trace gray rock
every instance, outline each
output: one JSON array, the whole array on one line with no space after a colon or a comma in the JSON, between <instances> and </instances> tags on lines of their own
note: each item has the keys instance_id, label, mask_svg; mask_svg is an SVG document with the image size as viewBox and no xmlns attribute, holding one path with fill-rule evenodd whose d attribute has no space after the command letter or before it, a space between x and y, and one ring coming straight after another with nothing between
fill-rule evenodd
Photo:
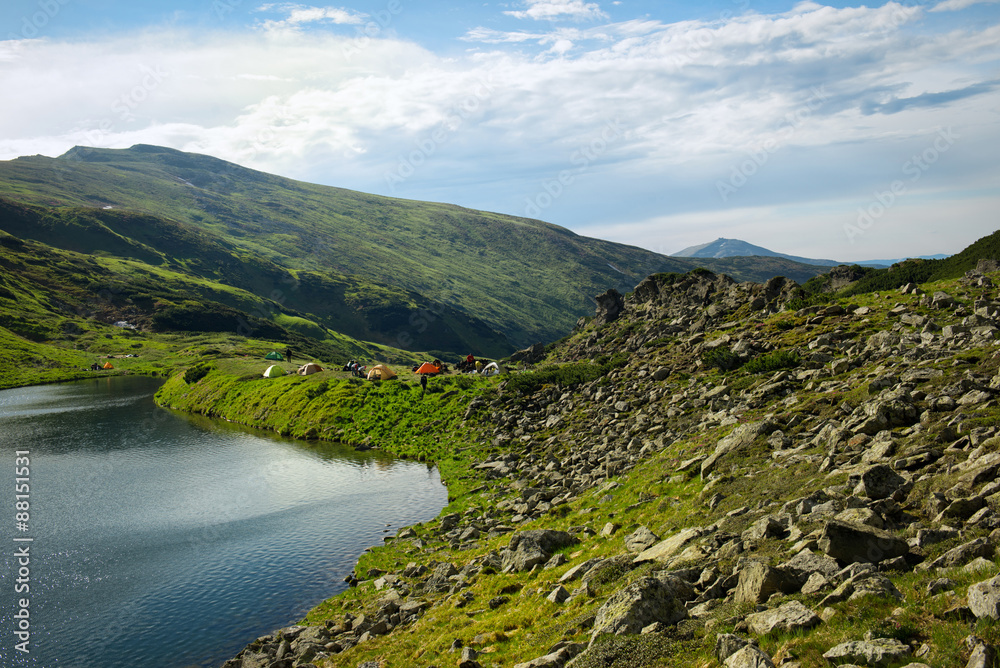
<instances>
[{"instance_id":1,"label":"gray rock","mask_svg":"<svg viewBox=\"0 0 1000 668\"><path fill-rule=\"evenodd\" d=\"M640 553L659 542L660 538L645 526L640 526L633 532L625 537L624 541L626 549L630 552L635 553Z\"/></svg>"},{"instance_id":2,"label":"gray rock","mask_svg":"<svg viewBox=\"0 0 1000 668\"><path fill-rule=\"evenodd\" d=\"M714 651L714 655L720 663L724 663L726 659L750 643L752 641L733 634L724 633L717 636Z\"/></svg>"},{"instance_id":3,"label":"gray rock","mask_svg":"<svg viewBox=\"0 0 1000 668\"><path fill-rule=\"evenodd\" d=\"M871 499L883 499L888 497L905 484L905 479L894 471L888 464L878 464L869 468L862 473L860 481L854 491L855 496L865 496Z\"/></svg>"},{"instance_id":4,"label":"gray rock","mask_svg":"<svg viewBox=\"0 0 1000 668\"><path fill-rule=\"evenodd\" d=\"M775 668L774 664L770 657L759 648L753 645L747 645L727 658L723 665L727 668Z\"/></svg>"},{"instance_id":5,"label":"gray rock","mask_svg":"<svg viewBox=\"0 0 1000 668\"><path fill-rule=\"evenodd\" d=\"M585 645L578 643L560 643L562 646L557 645L558 649L554 649L547 654L527 662L515 664L514 668L563 668L566 663L586 649Z\"/></svg>"},{"instance_id":6,"label":"gray rock","mask_svg":"<svg viewBox=\"0 0 1000 668\"><path fill-rule=\"evenodd\" d=\"M643 551L635 557L634 563L638 564L650 561L665 561L672 557L690 542L701 535L701 529L696 527L684 529L672 536L650 547Z\"/></svg>"},{"instance_id":7,"label":"gray rock","mask_svg":"<svg viewBox=\"0 0 1000 668\"><path fill-rule=\"evenodd\" d=\"M728 435L718 442L714 451L701 465L701 475L704 479L715 467L717 463L724 455L747 446L754 442L759 436L768 435L779 427L776 423L770 420L743 424L737 427Z\"/></svg>"},{"instance_id":8,"label":"gray rock","mask_svg":"<svg viewBox=\"0 0 1000 668\"><path fill-rule=\"evenodd\" d=\"M748 615L746 619L749 630L760 637L776 631L785 632L811 628L821 623L821 619L811 610L798 601L791 601L778 608Z\"/></svg>"},{"instance_id":9,"label":"gray rock","mask_svg":"<svg viewBox=\"0 0 1000 668\"><path fill-rule=\"evenodd\" d=\"M994 547L989 538L978 538L950 550L931 562L921 564L917 567L921 570L933 568L950 568L964 565L979 557L992 557L994 553Z\"/></svg>"},{"instance_id":10,"label":"gray rock","mask_svg":"<svg viewBox=\"0 0 1000 668\"><path fill-rule=\"evenodd\" d=\"M836 560L829 556L816 554L808 549L803 549L789 560L778 567L797 577L801 581L806 581L814 574L818 573L828 579L836 575L841 569Z\"/></svg>"},{"instance_id":11,"label":"gray rock","mask_svg":"<svg viewBox=\"0 0 1000 668\"><path fill-rule=\"evenodd\" d=\"M531 530L516 533L512 536L507 549L503 554L502 565L503 572L519 572L531 570L535 565L544 564L555 551L574 544L578 541L573 535L564 531L542 530Z\"/></svg>"},{"instance_id":12,"label":"gray rock","mask_svg":"<svg viewBox=\"0 0 1000 668\"><path fill-rule=\"evenodd\" d=\"M889 532L863 525L835 520L829 520L824 528L818 546L828 555L844 563L863 562L878 563L884 560L906 555L909 550L908 544L902 539Z\"/></svg>"},{"instance_id":13,"label":"gray rock","mask_svg":"<svg viewBox=\"0 0 1000 668\"><path fill-rule=\"evenodd\" d=\"M833 664L856 663L874 668L883 668L892 663L902 660L912 654L912 649L907 645L895 639L874 639L865 641L851 641L840 644L824 653L823 657Z\"/></svg>"},{"instance_id":14,"label":"gray rock","mask_svg":"<svg viewBox=\"0 0 1000 668\"><path fill-rule=\"evenodd\" d=\"M687 612L682 601L676 596L670 584L661 579L650 577L643 577L614 593L599 609L596 614L591 642L599 635L604 633L623 634L638 634L646 626L657 621L669 625L673 625L687 617Z\"/></svg>"},{"instance_id":15,"label":"gray rock","mask_svg":"<svg viewBox=\"0 0 1000 668\"><path fill-rule=\"evenodd\" d=\"M570 597L570 593L561 585L559 585L545 598L552 603L562 603Z\"/></svg>"},{"instance_id":16,"label":"gray rock","mask_svg":"<svg viewBox=\"0 0 1000 668\"><path fill-rule=\"evenodd\" d=\"M776 592L792 593L798 590L799 584L796 578L780 569L771 567L759 562L751 562L741 569L733 599L740 603L748 602L753 603L763 602Z\"/></svg>"},{"instance_id":17,"label":"gray rock","mask_svg":"<svg viewBox=\"0 0 1000 668\"><path fill-rule=\"evenodd\" d=\"M970 586L967 595L969 608L977 618L988 617L994 619L1000 619L1000 576L996 576L990 579Z\"/></svg>"}]
</instances>

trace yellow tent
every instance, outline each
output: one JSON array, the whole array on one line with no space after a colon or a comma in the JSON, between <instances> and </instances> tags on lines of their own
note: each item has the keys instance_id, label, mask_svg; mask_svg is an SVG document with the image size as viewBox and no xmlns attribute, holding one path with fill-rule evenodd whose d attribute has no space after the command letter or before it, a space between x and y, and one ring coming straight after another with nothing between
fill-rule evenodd
<instances>
[{"instance_id":1,"label":"yellow tent","mask_svg":"<svg viewBox=\"0 0 1000 668\"><path fill-rule=\"evenodd\" d=\"M272 365L267 368L263 374L264 377L269 378L273 378L283 376L287 373L281 368L276 365Z\"/></svg>"},{"instance_id":2,"label":"yellow tent","mask_svg":"<svg viewBox=\"0 0 1000 668\"><path fill-rule=\"evenodd\" d=\"M110 370L115 368L114 367L109 361L104 364L102 368L106 370Z\"/></svg>"},{"instance_id":3,"label":"yellow tent","mask_svg":"<svg viewBox=\"0 0 1000 668\"><path fill-rule=\"evenodd\" d=\"M397 377L397 374L384 365L380 364L375 366L368 372L367 377L370 380L389 380Z\"/></svg>"}]
</instances>

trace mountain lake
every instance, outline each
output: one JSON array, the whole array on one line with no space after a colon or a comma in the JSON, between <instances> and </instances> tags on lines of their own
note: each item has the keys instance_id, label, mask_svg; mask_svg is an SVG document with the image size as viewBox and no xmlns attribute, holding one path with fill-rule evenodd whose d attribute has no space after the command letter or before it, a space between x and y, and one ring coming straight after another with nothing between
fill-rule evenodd
<instances>
[{"instance_id":1,"label":"mountain lake","mask_svg":"<svg viewBox=\"0 0 1000 668\"><path fill-rule=\"evenodd\" d=\"M365 548L380 544L400 527L432 519L448 501L436 468L373 451L361 453L343 445L298 442L198 416L181 415L155 406L152 398L161 380L126 376L0 391L0 497L8 517L1 517L0 600L0 665L45 668L206 668L220 666L254 639L302 619L310 608L347 588L343 580Z\"/></svg>"}]
</instances>

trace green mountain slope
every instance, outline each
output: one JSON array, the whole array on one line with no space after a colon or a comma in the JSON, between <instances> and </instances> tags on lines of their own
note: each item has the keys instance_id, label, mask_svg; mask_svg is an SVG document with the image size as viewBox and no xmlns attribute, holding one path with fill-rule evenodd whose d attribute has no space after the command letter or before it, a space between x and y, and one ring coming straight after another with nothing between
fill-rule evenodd
<instances>
[{"instance_id":1,"label":"green mountain slope","mask_svg":"<svg viewBox=\"0 0 1000 668\"><path fill-rule=\"evenodd\" d=\"M328 328L358 339L405 349L460 353L471 349L492 357L512 350L506 338L478 319L404 289L377 284L369 280L327 272L288 269L227 243L215 235L153 215L126 211L71 207L39 207L0 199L0 228L15 236L106 259L115 258L135 276L124 277L118 297L133 323L153 330L230 331L281 338L284 328L323 340ZM220 319L218 307L203 307L203 299L241 312ZM191 320L200 310L202 317Z\"/></svg>"},{"instance_id":2,"label":"green mountain slope","mask_svg":"<svg viewBox=\"0 0 1000 668\"><path fill-rule=\"evenodd\" d=\"M486 336L489 328L502 332L514 346L557 338L581 316L591 313L593 296L613 287L625 293L647 275L662 271L686 271L698 265L725 272L711 260L678 260L633 247L579 236L565 229L538 221L472 210L451 205L400 200L300 182L251 170L211 157L140 144L126 150L76 148L57 159L35 156L0 163L0 195L20 202L90 210L86 217L96 221L84 252L104 251L150 262L155 255L203 276L227 281L261 296L279 290L286 299L303 296L291 306L340 327L332 318L340 310L315 306L322 293L289 294L273 276L297 276L299 286L330 287L321 284L333 273L394 287L431 302L417 309L423 316L389 309L376 313L369 337L402 346L447 315L466 336ZM801 281L823 270L792 263L775 271ZM68 249L64 236L40 230L30 237ZM752 267L736 278L757 281L767 279ZM359 309L382 308L361 298Z\"/></svg>"}]
</instances>

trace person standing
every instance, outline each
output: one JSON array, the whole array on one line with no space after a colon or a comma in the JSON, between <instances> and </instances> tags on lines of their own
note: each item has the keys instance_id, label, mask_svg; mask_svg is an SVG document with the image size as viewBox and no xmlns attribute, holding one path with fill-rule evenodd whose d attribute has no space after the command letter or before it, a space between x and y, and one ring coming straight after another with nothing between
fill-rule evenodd
<instances>
[{"instance_id":1,"label":"person standing","mask_svg":"<svg viewBox=\"0 0 1000 668\"><path fill-rule=\"evenodd\" d=\"M286 348L286 359L288 363L292 363L292 349L293 348L290 347Z\"/></svg>"}]
</instances>

